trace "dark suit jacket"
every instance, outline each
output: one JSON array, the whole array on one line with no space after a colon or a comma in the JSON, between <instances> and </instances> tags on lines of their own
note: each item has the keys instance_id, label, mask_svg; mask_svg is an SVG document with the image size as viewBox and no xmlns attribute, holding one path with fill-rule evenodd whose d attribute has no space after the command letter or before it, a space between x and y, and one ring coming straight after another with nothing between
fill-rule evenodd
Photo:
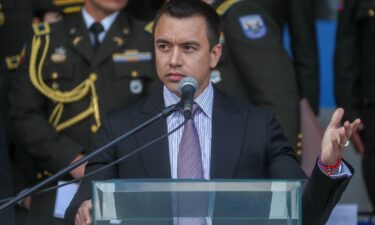
<instances>
[{"instance_id":1,"label":"dark suit jacket","mask_svg":"<svg viewBox=\"0 0 375 225\"><path fill-rule=\"evenodd\" d=\"M232 179L303 179L307 177L300 168L294 156L293 150L289 146L280 127L270 112L229 97L215 88L214 95L212 126L211 179L223 178ZM85 200L91 197L91 181L118 178L171 178L168 145L168 139L163 140L147 148L116 166L105 170L94 176L83 181L66 214L66 224L74 224L74 217L80 204ZM338 200L349 179L332 180L316 169L307 185L303 199L303 216L304 224L318 225L325 222L334 205ZM121 109L108 114L101 130L96 138L94 148L101 146L109 141L150 118L163 108L164 104L161 90L133 107ZM93 171L123 155L128 153L167 132L166 121L159 120L118 145L88 163L86 172Z\"/></svg>"}]
</instances>

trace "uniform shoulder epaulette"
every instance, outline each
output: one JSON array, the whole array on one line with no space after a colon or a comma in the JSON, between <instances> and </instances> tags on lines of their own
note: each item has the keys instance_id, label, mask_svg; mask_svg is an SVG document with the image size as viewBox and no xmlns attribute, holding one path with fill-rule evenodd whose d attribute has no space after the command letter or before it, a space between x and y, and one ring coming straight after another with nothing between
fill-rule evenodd
<instances>
[{"instance_id":1,"label":"uniform shoulder epaulette","mask_svg":"<svg viewBox=\"0 0 375 225\"><path fill-rule=\"evenodd\" d=\"M152 34L154 23L154 21L152 21L148 23L144 28L145 31Z\"/></svg>"},{"instance_id":2,"label":"uniform shoulder epaulette","mask_svg":"<svg viewBox=\"0 0 375 225\"><path fill-rule=\"evenodd\" d=\"M52 2L54 6L56 6L64 15L73 14L81 12L82 7L84 3L84 0L53 0Z\"/></svg>"},{"instance_id":3,"label":"uniform shoulder epaulette","mask_svg":"<svg viewBox=\"0 0 375 225\"><path fill-rule=\"evenodd\" d=\"M65 7L63 10L63 14L67 15L68 14L73 14L81 12L82 8L82 6L78 5L80 6L73 6Z\"/></svg>"},{"instance_id":4,"label":"uniform shoulder epaulette","mask_svg":"<svg viewBox=\"0 0 375 225\"><path fill-rule=\"evenodd\" d=\"M243 0L227 0L225 1L220 5L219 6L216 10L216 11L220 16L222 15L235 4Z\"/></svg>"},{"instance_id":5,"label":"uniform shoulder epaulette","mask_svg":"<svg viewBox=\"0 0 375 225\"><path fill-rule=\"evenodd\" d=\"M34 35L39 36L41 36L46 35L50 33L50 25L47 23L36 23L38 24L33 24Z\"/></svg>"},{"instance_id":6,"label":"uniform shoulder epaulette","mask_svg":"<svg viewBox=\"0 0 375 225\"><path fill-rule=\"evenodd\" d=\"M78 4L82 5L84 4L84 0L53 0L53 4L57 6L72 5L80 5Z\"/></svg>"}]
</instances>

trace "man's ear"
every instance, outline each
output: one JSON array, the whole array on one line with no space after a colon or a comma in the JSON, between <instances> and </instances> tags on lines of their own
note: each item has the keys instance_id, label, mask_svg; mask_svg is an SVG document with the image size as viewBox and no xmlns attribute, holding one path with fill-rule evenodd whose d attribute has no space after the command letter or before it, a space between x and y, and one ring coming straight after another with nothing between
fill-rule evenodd
<instances>
[{"instance_id":1,"label":"man's ear","mask_svg":"<svg viewBox=\"0 0 375 225\"><path fill-rule=\"evenodd\" d=\"M219 61L222 53L222 45L220 44L218 44L214 46L211 50L211 59L210 66L211 68L215 68Z\"/></svg>"}]
</instances>

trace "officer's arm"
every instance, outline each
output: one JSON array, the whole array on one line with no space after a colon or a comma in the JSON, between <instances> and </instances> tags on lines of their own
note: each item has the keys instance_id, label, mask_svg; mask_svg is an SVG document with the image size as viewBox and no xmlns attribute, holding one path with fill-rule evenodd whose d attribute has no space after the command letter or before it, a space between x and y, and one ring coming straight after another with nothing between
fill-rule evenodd
<instances>
[{"instance_id":1,"label":"officer's arm","mask_svg":"<svg viewBox=\"0 0 375 225\"><path fill-rule=\"evenodd\" d=\"M360 57L359 52L361 48L360 46L359 33L359 25L356 18L356 14L357 0L344 1L343 7L339 8L337 33L336 34L336 45L334 61L334 78L335 96L337 105L344 108L346 111L346 119L351 120L359 117L358 111L360 100L359 91L360 67L359 69L360 61Z\"/></svg>"},{"instance_id":2,"label":"officer's arm","mask_svg":"<svg viewBox=\"0 0 375 225\"><path fill-rule=\"evenodd\" d=\"M291 40L291 51L292 49L294 67L301 97L306 97L315 114L319 114L319 70L318 53L316 36L315 25L315 16L311 0L288 0L286 12L289 32Z\"/></svg>"}]
</instances>

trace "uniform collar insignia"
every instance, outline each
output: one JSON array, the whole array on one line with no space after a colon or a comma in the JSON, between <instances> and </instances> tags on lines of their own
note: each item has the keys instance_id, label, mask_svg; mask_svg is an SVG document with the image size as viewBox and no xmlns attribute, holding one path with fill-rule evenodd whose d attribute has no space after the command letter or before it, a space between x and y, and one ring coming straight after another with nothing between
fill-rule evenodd
<instances>
[{"instance_id":1,"label":"uniform collar insignia","mask_svg":"<svg viewBox=\"0 0 375 225\"><path fill-rule=\"evenodd\" d=\"M117 44L118 47L122 46L124 44L124 40L122 38L115 36L117 37L113 37L113 41Z\"/></svg>"},{"instance_id":2,"label":"uniform collar insignia","mask_svg":"<svg viewBox=\"0 0 375 225\"><path fill-rule=\"evenodd\" d=\"M73 39L73 43L75 47L76 46L82 41L82 37L80 36L76 37Z\"/></svg>"}]
</instances>

